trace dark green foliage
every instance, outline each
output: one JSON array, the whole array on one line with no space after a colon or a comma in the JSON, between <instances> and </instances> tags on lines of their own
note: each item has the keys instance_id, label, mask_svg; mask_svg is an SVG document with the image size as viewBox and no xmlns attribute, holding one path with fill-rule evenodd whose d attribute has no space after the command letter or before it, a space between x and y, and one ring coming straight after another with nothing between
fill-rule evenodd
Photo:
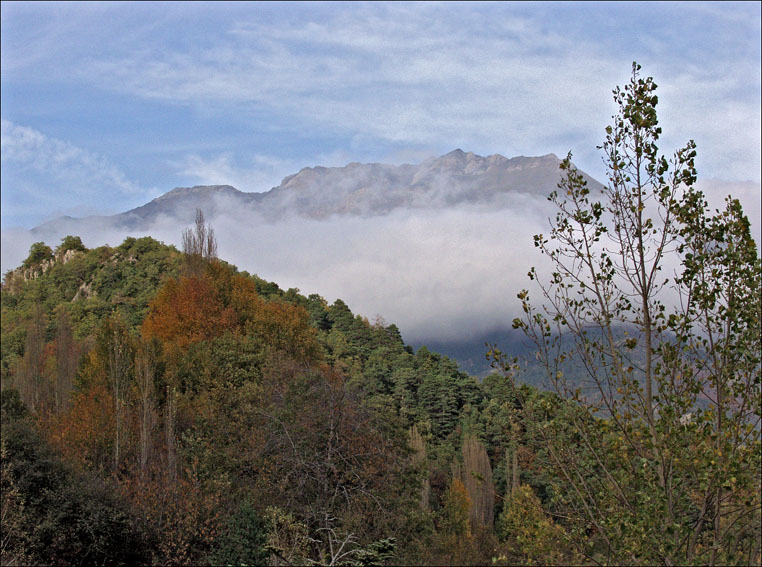
<instances>
[{"instance_id":1,"label":"dark green foliage","mask_svg":"<svg viewBox=\"0 0 762 567\"><path fill-rule=\"evenodd\" d=\"M74 236L68 235L62 239L61 243L56 249L56 255L61 254L66 252L70 250L84 252L87 250L81 240L80 236Z\"/></svg>"},{"instance_id":2,"label":"dark green foliage","mask_svg":"<svg viewBox=\"0 0 762 567\"><path fill-rule=\"evenodd\" d=\"M13 395L3 392L3 409L14 407L13 411L3 411L3 442L5 449L3 466L8 468L23 503L18 550L32 564L79 565L91 564L104 565L133 565L150 561L149 549L125 505L114 496L114 490L95 477L74 471L62 463L37 434L30 422L21 418Z\"/></svg>"},{"instance_id":3,"label":"dark green foliage","mask_svg":"<svg viewBox=\"0 0 762 567\"><path fill-rule=\"evenodd\" d=\"M251 500L247 498L242 501L226 521L221 536L217 538L214 551L209 555L209 560L212 565L252 566L265 564L269 556L269 552L267 548L267 528L266 523L258 514Z\"/></svg>"},{"instance_id":4,"label":"dark green foliage","mask_svg":"<svg viewBox=\"0 0 762 567\"><path fill-rule=\"evenodd\" d=\"M431 424L431 430L435 437L443 439L449 436L454 430L458 422L459 417L457 396L452 379L444 374L427 374L423 380L418 395L421 406L425 412Z\"/></svg>"},{"instance_id":5,"label":"dark green foliage","mask_svg":"<svg viewBox=\"0 0 762 567\"><path fill-rule=\"evenodd\" d=\"M41 264L42 262L53 258L53 250L43 242L35 242L30 248L29 254L23 263L23 267L27 268Z\"/></svg>"},{"instance_id":6,"label":"dark green foliage","mask_svg":"<svg viewBox=\"0 0 762 567\"><path fill-rule=\"evenodd\" d=\"M0 391L0 403L1 419L3 426L23 418L28 414L27 410L22 401L18 391L15 389L5 388Z\"/></svg>"}]
</instances>

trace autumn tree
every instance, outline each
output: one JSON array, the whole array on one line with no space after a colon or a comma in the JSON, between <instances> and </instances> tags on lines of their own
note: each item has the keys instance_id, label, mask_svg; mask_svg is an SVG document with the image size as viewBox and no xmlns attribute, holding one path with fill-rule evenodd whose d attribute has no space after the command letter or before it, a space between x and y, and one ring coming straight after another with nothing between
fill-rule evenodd
<instances>
[{"instance_id":1,"label":"autumn tree","mask_svg":"<svg viewBox=\"0 0 762 567\"><path fill-rule=\"evenodd\" d=\"M233 328L238 323L238 317L233 309L224 305L223 301L211 278L201 276L187 277L183 276L177 280L169 280L159 291L149 307L150 311L143 324L143 336L149 339L154 337L172 345L182 348L191 343L209 339L219 335L227 329Z\"/></svg>"},{"instance_id":2,"label":"autumn tree","mask_svg":"<svg viewBox=\"0 0 762 567\"><path fill-rule=\"evenodd\" d=\"M534 268L530 272L543 297L544 306L538 310L525 289L519 295L526 316L513 322L535 342L549 382L573 403L563 409L564 420L532 430L543 442L552 466L557 470L556 492L571 540L588 559L612 563L759 563L760 551L760 392L760 261L739 203L731 199L723 213L708 214L704 196L696 189L695 144L691 141L669 159L659 154L656 85L652 78L642 78L636 63L627 86L613 90L618 110L602 144L609 182L598 199L568 158L562 161L563 180L549 198L558 210L548 236L535 235L535 245L551 260L554 270L549 281L541 281ZM568 381L569 367L585 376L583 384ZM525 402L525 415L531 428L532 409Z\"/></svg>"},{"instance_id":3,"label":"autumn tree","mask_svg":"<svg viewBox=\"0 0 762 567\"><path fill-rule=\"evenodd\" d=\"M471 512L472 502L466 487L460 479L454 476L451 481L445 496L444 503L439 524L439 535L438 533L440 552L447 560L447 564L459 564L473 540L471 528Z\"/></svg>"},{"instance_id":4,"label":"autumn tree","mask_svg":"<svg viewBox=\"0 0 762 567\"><path fill-rule=\"evenodd\" d=\"M472 433L464 437L462 449L463 459L463 482L469 494L472 503L471 508L471 523L474 528L478 527L491 529L494 523L494 487L492 479L492 470L486 448Z\"/></svg>"}]
</instances>

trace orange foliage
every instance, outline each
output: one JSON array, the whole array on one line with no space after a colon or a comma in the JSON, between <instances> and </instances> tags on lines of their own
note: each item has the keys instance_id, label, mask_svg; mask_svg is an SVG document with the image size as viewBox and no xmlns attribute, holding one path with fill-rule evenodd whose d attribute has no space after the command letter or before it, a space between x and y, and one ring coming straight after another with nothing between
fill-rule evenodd
<instances>
[{"instance_id":1,"label":"orange foliage","mask_svg":"<svg viewBox=\"0 0 762 567\"><path fill-rule=\"evenodd\" d=\"M224 305L210 278L203 277L182 277L178 280L170 280L164 285L150 305L150 312L143 325L143 336L148 339L155 337L182 348L192 343L208 339L221 334L227 329L235 327L238 321L234 309Z\"/></svg>"},{"instance_id":2,"label":"orange foliage","mask_svg":"<svg viewBox=\"0 0 762 567\"><path fill-rule=\"evenodd\" d=\"M113 401L105 385L96 383L74 396L69 411L51 416L42 423L42 427L52 445L56 447L67 460L77 463L84 468L99 470L107 468L111 463L115 423Z\"/></svg>"},{"instance_id":3,"label":"orange foliage","mask_svg":"<svg viewBox=\"0 0 762 567\"><path fill-rule=\"evenodd\" d=\"M151 303L150 312L143 325L143 334L145 338L157 337L164 342L182 348L192 343L209 339L222 334L227 330L252 334L261 338L264 343L295 356L315 357L318 351L314 329L310 327L308 313L302 307L281 301L267 302L258 296L254 282L245 276L234 274L222 266L212 263L203 277L185 277L167 282Z\"/></svg>"},{"instance_id":4,"label":"orange foliage","mask_svg":"<svg viewBox=\"0 0 762 567\"><path fill-rule=\"evenodd\" d=\"M150 533L158 534L158 550L159 556L154 558L155 563L165 565L201 564L220 532L220 493L212 487L200 484L194 470L190 468L173 484L166 475L160 473L145 479L137 477L125 477L121 484L122 493L130 502L145 524L144 528Z\"/></svg>"}]
</instances>

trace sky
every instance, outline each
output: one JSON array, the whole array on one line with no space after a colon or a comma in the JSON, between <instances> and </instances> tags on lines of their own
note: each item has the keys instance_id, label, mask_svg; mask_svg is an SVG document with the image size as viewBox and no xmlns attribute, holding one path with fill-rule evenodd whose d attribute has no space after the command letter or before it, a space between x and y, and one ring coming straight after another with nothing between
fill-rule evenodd
<instances>
[{"instance_id":1,"label":"sky","mask_svg":"<svg viewBox=\"0 0 762 567\"><path fill-rule=\"evenodd\" d=\"M751 203L759 202L761 161L760 3L707 2L298 3L107 3L1 2L0 90L3 257L3 272L17 263L13 249L29 246L21 231L62 215L112 214L136 207L178 186L230 184L243 191L265 192L305 166L343 166L350 162L416 163L458 148L481 155L527 156L573 152L578 167L603 180L600 144L615 108L611 89L628 81L634 60L659 84L659 114L663 132L660 146L667 155L693 138L698 146L697 172L707 187L731 188ZM217 228L240 245L220 241L220 250L248 270L303 288L344 297L362 272L399 270L385 301L373 303L356 290L359 308L405 318L405 310L387 306L413 284L402 260L377 261L392 249L376 249L371 236L400 242L400 250L416 255L402 239L429 235L414 245L422 262L440 249L435 230L449 231L448 251L456 234L470 264L435 264L427 292L451 303L464 299L448 295L446 282L469 270L462 293L483 277L493 278L505 220L469 214L427 218L424 231L411 216L360 227L349 221L326 228L323 249L331 243L337 252L324 261L334 275L319 279L302 255L279 265L279 255L253 260L248 242L230 226ZM269 241L273 234L311 246L315 240L301 223L294 222L248 236ZM347 249L348 233L360 237L360 250ZM349 267L338 254L362 259ZM424 300L423 291L409 302Z\"/></svg>"}]
</instances>

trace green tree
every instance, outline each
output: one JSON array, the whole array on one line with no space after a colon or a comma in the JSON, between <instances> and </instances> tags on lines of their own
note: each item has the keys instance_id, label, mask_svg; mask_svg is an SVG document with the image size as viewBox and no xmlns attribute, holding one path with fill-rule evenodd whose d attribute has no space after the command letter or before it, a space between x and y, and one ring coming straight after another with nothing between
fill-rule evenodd
<instances>
[{"instance_id":1,"label":"green tree","mask_svg":"<svg viewBox=\"0 0 762 567\"><path fill-rule=\"evenodd\" d=\"M37 242L32 244L28 257L23 261L23 267L28 268L39 264L46 260L49 260L53 258L53 250L43 242Z\"/></svg>"},{"instance_id":2,"label":"green tree","mask_svg":"<svg viewBox=\"0 0 762 567\"><path fill-rule=\"evenodd\" d=\"M215 541L215 549L210 555L209 559L212 565L260 565L265 564L270 554L267 549L268 533L266 524L257 512L250 499L244 499L228 518L221 534Z\"/></svg>"},{"instance_id":3,"label":"green tree","mask_svg":"<svg viewBox=\"0 0 762 567\"><path fill-rule=\"evenodd\" d=\"M425 374L418 393L421 405L425 410L430 420L433 434L438 438L443 439L449 436L457 425L459 416L456 389L450 377L442 374Z\"/></svg>"},{"instance_id":4,"label":"green tree","mask_svg":"<svg viewBox=\"0 0 762 567\"><path fill-rule=\"evenodd\" d=\"M652 78L642 78L637 63L627 86L613 90L618 111L602 145L609 183L597 200L568 156L562 163L563 179L550 199L558 209L549 237L535 235L535 244L555 267L549 282L541 281L534 268L529 274L539 287L545 303L540 311L533 306L525 289L519 294L526 317L513 321L536 343L540 360L557 391L576 403L564 409L565 422L532 430L544 441L551 464L559 472L556 488L571 539L583 554L596 561L623 563L759 563L760 505L760 393L760 262L738 201L730 201L724 213L708 216L704 196L696 189L695 144L691 141L669 160L659 153L656 85ZM585 375L587 388L568 382L562 369L571 362ZM525 403L526 417L533 415Z\"/></svg>"},{"instance_id":5,"label":"green tree","mask_svg":"<svg viewBox=\"0 0 762 567\"><path fill-rule=\"evenodd\" d=\"M67 235L62 239L61 244L57 247L55 251L56 255L64 253L70 250L78 251L83 252L87 251L87 249L82 242L81 238L79 236L75 236Z\"/></svg>"}]
</instances>

